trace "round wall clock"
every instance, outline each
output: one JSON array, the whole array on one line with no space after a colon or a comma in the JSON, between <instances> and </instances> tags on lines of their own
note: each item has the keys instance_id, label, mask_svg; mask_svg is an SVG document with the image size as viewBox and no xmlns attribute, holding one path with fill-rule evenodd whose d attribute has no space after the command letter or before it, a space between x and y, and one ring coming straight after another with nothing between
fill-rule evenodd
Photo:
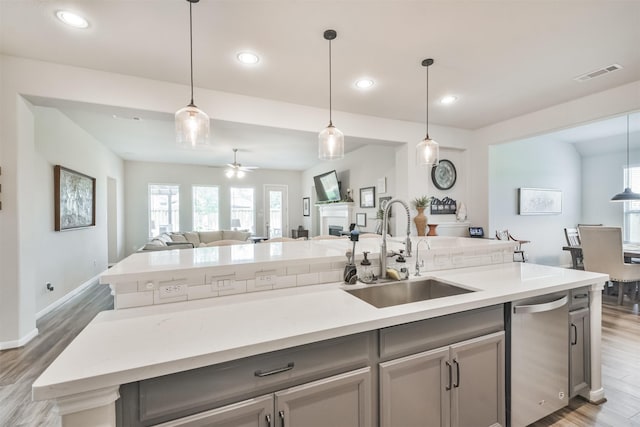
<instances>
[{"instance_id":1,"label":"round wall clock","mask_svg":"<svg viewBox=\"0 0 640 427\"><path fill-rule=\"evenodd\" d=\"M457 175L456 169L453 163L448 160L444 159L439 161L438 165L432 168L431 175L432 180L437 189L444 190L448 190L452 188L456 181Z\"/></svg>"}]
</instances>

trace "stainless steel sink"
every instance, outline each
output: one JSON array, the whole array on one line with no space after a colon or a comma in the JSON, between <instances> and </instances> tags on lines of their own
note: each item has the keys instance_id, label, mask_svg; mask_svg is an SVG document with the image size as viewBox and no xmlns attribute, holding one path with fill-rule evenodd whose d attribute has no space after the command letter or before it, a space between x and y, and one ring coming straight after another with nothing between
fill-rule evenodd
<instances>
[{"instance_id":1,"label":"stainless steel sink","mask_svg":"<svg viewBox=\"0 0 640 427\"><path fill-rule=\"evenodd\" d=\"M474 291L456 286L433 279L424 279L426 280L404 281L396 282L357 289L344 290L352 295L378 308L388 307L415 302L469 293Z\"/></svg>"}]
</instances>

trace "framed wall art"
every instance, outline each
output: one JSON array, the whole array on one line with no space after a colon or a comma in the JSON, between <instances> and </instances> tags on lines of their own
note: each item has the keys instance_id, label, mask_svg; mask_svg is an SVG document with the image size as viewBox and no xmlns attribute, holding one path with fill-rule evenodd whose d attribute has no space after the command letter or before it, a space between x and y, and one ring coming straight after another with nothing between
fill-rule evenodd
<instances>
[{"instance_id":1,"label":"framed wall art","mask_svg":"<svg viewBox=\"0 0 640 427\"><path fill-rule=\"evenodd\" d=\"M562 214L562 191L554 189L530 188L519 188L519 215L545 215Z\"/></svg>"},{"instance_id":2,"label":"framed wall art","mask_svg":"<svg viewBox=\"0 0 640 427\"><path fill-rule=\"evenodd\" d=\"M310 198L308 197L304 197L303 200L303 216L310 216Z\"/></svg>"},{"instance_id":3,"label":"framed wall art","mask_svg":"<svg viewBox=\"0 0 640 427\"><path fill-rule=\"evenodd\" d=\"M356 225L359 227L366 227L366 213L356 213Z\"/></svg>"},{"instance_id":4,"label":"framed wall art","mask_svg":"<svg viewBox=\"0 0 640 427\"><path fill-rule=\"evenodd\" d=\"M375 207L375 187L366 187L364 188L360 188L360 208L371 208Z\"/></svg>"},{"instance_id":5,"label":"framed wall art","mask_svg":"<svg viewBox=\"0 0 640 427\"><path fill-rule=\"evenodd\" d=\"M55 219L54 225L55 231L60 231L95 226L96 182L95 178L83 174L56 164L54 167L54 209Z\"/></svg>"}]
</instances>

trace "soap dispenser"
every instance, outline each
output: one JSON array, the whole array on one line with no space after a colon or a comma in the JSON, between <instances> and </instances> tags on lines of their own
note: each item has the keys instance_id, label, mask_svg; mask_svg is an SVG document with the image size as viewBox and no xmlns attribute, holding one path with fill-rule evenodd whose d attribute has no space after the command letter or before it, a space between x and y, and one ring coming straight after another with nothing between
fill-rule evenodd
<instances>
[{"instance_id":1,"label":"soap dispenser","mask_svg":"<svg viewBox=\"0 0 640 427\"><path fill-rule=\"evenodd\" d=\"M395 263L394 267L398 272L401 279L406 279L409 277L409 273L408 269L404 255L404 251L400 249L400 253L396 256Z\"/></svg>"},{"instance_id":2,"label":"soap dispenser","mask_svg":"<svg viewBox=\"0 0 640 427\"><path fill-rule=\"evenodd\" d=\"M361 262L360 275L360 280L365 283L371 283L376 280L371 263L371 262L368 258L369 251L365 251L363 254L364 258Z\"/></svg>"}]
</instances>

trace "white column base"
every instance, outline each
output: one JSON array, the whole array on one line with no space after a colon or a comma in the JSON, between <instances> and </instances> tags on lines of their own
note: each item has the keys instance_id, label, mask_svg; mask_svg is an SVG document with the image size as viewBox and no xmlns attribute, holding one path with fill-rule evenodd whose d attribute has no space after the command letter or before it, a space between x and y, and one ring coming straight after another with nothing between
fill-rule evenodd
<instances>
[{"instance_id":1,"label":"white column base","mask_svg":"<svg viewBox=\"0 0 640 427\"><path fill-rule=\"evenodd\" d=\"M600 404L606 401L604 390L602 386L602 375L601 338L602 316L602 291L604 283L592 285L590 289L590 384L590 388L584 395L592 404Z\"/></svg>"},{"instance_id":2,"label":"white column base","mask_svg":"<svg viewBox=\"0 0 640 427\"><path fill-rule=\"evenodd\" d=\"M61 418L62 427L84 427L88 426L101 427L116 427L115 401L119 398L119 386L114 386L79 394L67 396L56 399L56 409Z\"/></svg>"}]
</instances>

